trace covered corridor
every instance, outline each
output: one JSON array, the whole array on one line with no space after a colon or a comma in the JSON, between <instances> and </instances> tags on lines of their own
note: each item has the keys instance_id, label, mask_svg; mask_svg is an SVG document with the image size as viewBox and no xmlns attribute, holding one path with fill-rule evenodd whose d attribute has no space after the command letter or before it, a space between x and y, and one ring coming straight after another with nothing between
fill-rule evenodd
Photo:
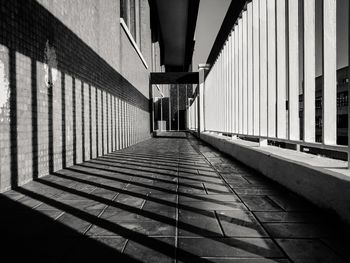
<instances>
[{"instance_id":1,"label":"covered corridor","mask_svg":"<svg viewBox=\"0 0 350 263\"><path fill-rule=\"evenodd\" d=\"M2 259L9 255L15 261L23 260L39 262L72 262L114 259L120 262L309 262L344 262L350 260L346 249L349 229L312 205L257 173L201 142L188 133L162 133L157 137L83 163L61 170L3 194L0 203L1 209L0 226L3 243Z\"/></svg>"},{"instance_id":2,"label":"covered corridor","mask_svg":"<svg viewBox=\"0 0 350 263\"><path fill-rule=\"evenodd\" d=\"M344 0L42 0L9 0L0 2L0 262L163 262L314 263L350 262L350 153L349 140L350 132L349 1Z\"/></svg>"}]
</instances>

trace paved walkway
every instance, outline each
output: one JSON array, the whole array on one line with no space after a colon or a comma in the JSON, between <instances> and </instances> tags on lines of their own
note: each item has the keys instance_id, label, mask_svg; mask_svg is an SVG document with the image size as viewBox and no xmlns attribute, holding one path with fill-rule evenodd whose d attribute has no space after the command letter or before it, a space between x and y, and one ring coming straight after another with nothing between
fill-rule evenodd
<instances>
[{"instance_id":1,"label":"paved walkway","mask_svg":"<svg viewBox=\"0 0 350 263\"><path fill-rule=\"evenodd\" d=\"M169 135L161 138L154 138L137 145L55 173L0 196L1 215L0 226L2 244L0 255L3 260L8 253L14 261L21 259L30 262L101 262L110 258L117 262L281 262L346 262L350 260L348 256L348 230L343 226L298 197L191 137Z\"/></svg>"}]
</instances>

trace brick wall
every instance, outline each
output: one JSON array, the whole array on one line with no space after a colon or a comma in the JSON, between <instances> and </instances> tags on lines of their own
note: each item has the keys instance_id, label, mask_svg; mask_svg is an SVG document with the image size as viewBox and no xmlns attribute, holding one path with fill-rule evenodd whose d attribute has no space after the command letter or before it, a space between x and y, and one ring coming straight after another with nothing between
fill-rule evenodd
<instances>
[{"instance_id":1,"label":"brick wall","mask_svg":"<svg viewBox=\"0 0 350 263\"><path fill-rule=\"evenodd\" d=\"M0 2L0 191L5 191L12 186L21 185L37 177L43 176L58 170L134 144L150 137L149 88L149 70L151 66L151 38L148 0L142 0L141 27L141 49L149 68L144 66L119 23L119 0L70 0L50 1L13 0Z\"/></svg>"}]
</instances>

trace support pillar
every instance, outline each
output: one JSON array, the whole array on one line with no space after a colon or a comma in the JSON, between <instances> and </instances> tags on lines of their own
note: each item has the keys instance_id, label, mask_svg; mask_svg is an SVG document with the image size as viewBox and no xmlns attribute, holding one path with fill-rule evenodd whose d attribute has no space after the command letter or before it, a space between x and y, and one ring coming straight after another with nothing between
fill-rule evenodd
<instances>
[{"instance_id":1,"label":"support pillar","mask_svg":"<svg viewBox=\"0 0 350 263\"><path fill-rule=\"evenodd\" d=\"M259 142L259 146L267 146L268 144L268 140L266 139L260 139Z\"/></svg>"},{"instance_id":2,"label":"support pillar","mask_svg":"<svg viewBox=\"0 0 350 263\"><path fill-rule=\"evenodd\" d=\"M205 86L205 74L207 70L211 67L207 64L200 64L198 65L199 75L198 94L198 123L197 128L198 126L198 137L200 137L200 133L204 131L205 131L205 120L204 111L205 113L204 106Z\"/></svg>"}]
</instances>

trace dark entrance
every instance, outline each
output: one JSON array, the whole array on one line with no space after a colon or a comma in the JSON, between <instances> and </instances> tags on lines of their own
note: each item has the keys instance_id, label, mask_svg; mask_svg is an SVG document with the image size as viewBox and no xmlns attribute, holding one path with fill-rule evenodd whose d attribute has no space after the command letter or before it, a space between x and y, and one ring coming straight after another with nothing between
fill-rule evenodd
<instances>
[{"instance_id":1,"label":"dark entrance","mask_svg":"<svg viewBox=\"0 0 350 263\"><path fill-rule=\"evenodd\" d=\"M151 73L152 111L152 127L153 131L186 131L188 126L187 123L188 120L187 115L187 110L189 106L189 101L193 96L193 84L198 84L198 73L188 72L173 72L169 73Z\"/></svg>"}]
</instances>

